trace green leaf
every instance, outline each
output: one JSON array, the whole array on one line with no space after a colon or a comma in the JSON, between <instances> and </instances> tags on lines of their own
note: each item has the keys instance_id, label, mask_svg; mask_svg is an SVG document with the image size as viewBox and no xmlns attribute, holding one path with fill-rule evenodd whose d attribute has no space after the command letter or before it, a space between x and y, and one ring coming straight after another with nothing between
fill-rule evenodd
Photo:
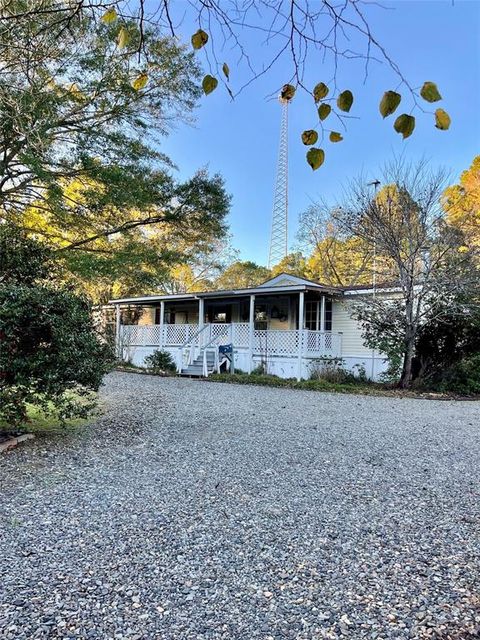
<instances>
[{"instance_id":1,"label":"green leaf","mask_svg":"<svg viewBox=\"0 0 480 640\"><path fill-rule=\"evenodd\" d=\"M147 73L143 72L132 82L132 86L136 91L140 90L145 87L148 81L148 77Z\"/></svg>"},{"instance_id":2,"label":"green leaf","mask_svg":"<svg viewBox=\"0 0 480 640\"><path fill-rule=\"evenodd\" d=\"M128 45L130 38L128 31L125 27L121 27L117 37L117 42L120 49L124 48Z\"/></svg>"},{"instance_id":3,"label":"green leaf","mask_svg":"<svg viewBox=\"0 0 480 640\"><path fill-rule=\"evenodd\" d=\"M303 144L308 146L312 145L316 143L318 139L318 133L314 130L307 130L303 132L301 136Z\"/></svg>"},{"instance_id":4,"label":"green leaf","mask_svg":"<svg viewBox=\"0 0 480 640\"><path fill-rule=\"evenodd\" d=\"M354 98L352 92L349 90L345 90L338 96L337 100L337 104L338 108L345 112L349 112L353 103Z\"/></svg>"},{"instance_id":5,"label":"green leaf","mask_svg":"<svg viewBox=\"0 0 480 640\"><path fill-rule=\"evenodd\" d=\"M437 129L444 130L448 130L451 123L451 119L448 113L444 110L439 108L435 112L435 125Z\"/></svg>"},{"instance_id":6,"label":"green leaf","mask_svg":"<svg viewBox=\"0 0 480 640\"><path fill-rule=\"evenodd\" d=\"M306 158L308 163L312 168L314 170L318 169L323 163L325 158L325 154L323 150L318 148L313 147L306 153Z\"/></svg>"},{"instance_id":7,"label":"green leaf","mask_svg":"<svg viewBox=\"0 0 480 640\"><path fill-rule=\"evenodd\" d=\"M207 95L211 93L211 92L215 90L218 84L218 80L214 77L208 74L203 78L202 85L205 94Z\"/></svg>"},{"instance_id":8,"label":"green leaf","mask_svg":"<svg viewBox=\"0 0 480 640\"><path fill-rule=\"evenodd\" d=\"M388 116L395 112L401 101L401 95L394 91L386 91L383 96L380 103L379 108L381 114L383 118Z\"/></svg>"},{"instance_id":9,"label":"green leaf","mask_svg":"<svg viewBox=\"0 0 480 640\"><path fill-rule=\"evenodd\" d=\"M436 84L430 81L426 81L423 85L420 92L421 97L428 102L432 103L438 101L442 99L442 97L439 92Z\"/></svg>"},{"instance_id":10,"label":"green leaf","mask_svg":"<svg viewBox=\"0 0 480 640\"><path fill-rule=\"evenodd\" d=\"M318 113L320 120L324 120L328 117L331 112L332 108L329 104L324 103L320 105L318 109Z\"/></svg>"},{"instance_id":11,"label":"green leaf","mask_svg":"<svg viewBox=\"0 0 480 640\"><path fill-rule=\"evenodd\" d=\"M290 100L294 97L296 90L294 86L289 84L285 84L282 88L280 95L281 98L285 100Z\"/></svg>"},{"instance_id":12,"label":"green leaf","mask_svg":"<svg viewBox=\"0 0 480 640\"><path fill-rule=\"evenodd\" d=\"M117 19L117 14L116 9L112 7L105 12L101 18L101 21L105 23L105 24L109 24L113 22Z\"/></svg>"},{"instance_id":13,"label":"green leaf","mask_svg":"<svg viewBox=\"0 0 480 640\"><path fill-rule=\"evenodd\" d=\"M343 140L343 136L340 133L332 131L329 136L330 141L333 143L339 142Z\"/></svg>"},{"instance_id":14,"label":"green leaf","mask_svg":"<svg viewBox=\"0 0 480 640\"><path fill-rule=\"evenodd\" d=\"M402 134L404 140L408 137L413 133L415 126L415 117L407 114L402 114L395 120L394 124L394 128L397 132Z\"/></svg>"},{"instance_id":15,"label":"green leaf","mask_svg":"<svg viewBox=\"0 0 480 640\"><path fill-rule=\"evenodd\" d=\"M229 79L230 72L228 64L227 63L223 63L222 70L227 79L228 81Z\"/></svg>"},{"instance_id":16,"label":"green leaf","mask_svg":"<svg viewBox=\"0 0 480 640\"><path fill-rule=\"evenodd\" d=\"M198 29L196 33L192 35L191 40L192 45L194 49L198 50L202 48L208 41L208 34L204 31L202 29Z\"/></svg>"},{"instance_id":17,"label":"green leaf","mask_svg":"<svg viewBox=\"0 0 480 640\"><path fill-rule=\"evenodd\" d=\"M329 87L322 82L320 83L319 83L314 87L313 94L315 102L317 103L328 95L329 91Z\"/></svg>"}]
</instances>

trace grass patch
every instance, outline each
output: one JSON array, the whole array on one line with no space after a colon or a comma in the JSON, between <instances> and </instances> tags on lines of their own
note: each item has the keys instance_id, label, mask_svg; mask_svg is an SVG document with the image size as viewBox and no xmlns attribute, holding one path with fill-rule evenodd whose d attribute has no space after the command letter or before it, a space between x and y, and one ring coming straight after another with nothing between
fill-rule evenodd
<instances>
[{"instance_id":1,"label":"grass patch","mask_svg":"<svg viewBox=\"0 0 480 640\"><path fill-rule=\"evenodd\" d=\"M333 382L319 379L299 381L293 378L287 379L281 378L277 376L266 374L230 374L213 374L208 377L208 381L214 381L218 382L276 387L316 391L324 391L342 393L359 393L364 394L375 395L388 392L385 386L373 383L351 382Z\"/></svg>"},{"instance_id":2,"label":"grass patch","mask_svg":"<svg viewBox=\"0 0 480 640\"><path fill-rule=\"evenodd\" d=\"M55 415L51 413L46 413L40 408L34 405L28 405L27 409L28 421L22 425L22 431L32 433L36 435L54 435L62 433L74 431L84 426L89 422L91 418L76 418L68 419L63 422Z\"/></svg>"},{"instance_id":3,"label":"grass patch","mask_svg":"<svg viewBox=\"0 0 480 640\"><path fill-rule=\"evenodd\" d=\"M220 374L212 374L208 377L209 381L225 383L263 386L305 390L311 391L356 394L375 396L402 397L412 398L442 400L478 400L479 396L474 397L457 395L450 393L435 392L415 389L405 390L397 388L391 385L373 382L354 381L350 382L335 382L319 379L308 380L284 379L273 375L265 374L247 373L233 374L224 373Z\"/></svg>"},{"instance_id":4,"label":"grass patch","mask_svg":"<svg viewBox=\"0 0 480 640\"><path fill-rule=\"evenodd\" d=\"M63 420L58 416L53 405L46 411L38 405L27 403L27 420L17 426L13 427L5 421L0 421L0 435L5 436L13 436L20 435L24 433L31 433L37 436L48 436L72 433L83 427L100 413L97 408L87 417L79 417L64 419Z\"/></svg>"}]
</instances>

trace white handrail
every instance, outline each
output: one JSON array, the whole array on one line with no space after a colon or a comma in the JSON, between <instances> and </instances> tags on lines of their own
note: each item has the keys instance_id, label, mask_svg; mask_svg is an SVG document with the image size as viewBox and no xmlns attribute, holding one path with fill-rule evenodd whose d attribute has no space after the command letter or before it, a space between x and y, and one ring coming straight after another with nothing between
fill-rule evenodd
<instances>
[{"instance_id":1,"label":"white handrail","mask_svg":"<svg viewBox=\"0 0 480 640\"><path fill-rule=\"evenodd\" d=\"M182 345L178 348L177 365L177 372L180 373L184 365L184 355L185 349L189 348L188 356L186 366L192 364L195 358L195 341L202 335L204 331L211 330L211 324L206 324L200 329L192 336ZM201 340L198 340L200 349L200 344Z\"/></svg>"},{"instance_id":2,"label":"white handrail","mask_svg":"<svg viewBox=\"0 0 480 640\"><path fill-rule=\"evenodd\" d=\"M203 376L207 378L209 374L208 367L208 362L207 353L208 351L213 352L214 356L214 371L219 372L219 363L218 348L204 347L203 352Z\"/></svg>"}]
</instances>

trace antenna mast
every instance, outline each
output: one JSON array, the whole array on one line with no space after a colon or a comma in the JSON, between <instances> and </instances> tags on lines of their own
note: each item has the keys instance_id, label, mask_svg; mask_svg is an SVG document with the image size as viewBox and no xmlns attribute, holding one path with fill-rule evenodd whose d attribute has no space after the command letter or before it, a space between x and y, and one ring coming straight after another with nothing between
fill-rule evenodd
<instances>
[{"instance_id":1,"label":"antenna mast","mask_svg":"<svg viewBox=\"0 0 480 640\"><path fill-rule=\"evenodd\" d=\"M279 263L288 253L288 168L288 106L291 98L279 96L282 111L281 118L280 139L274 196L270 246L269 252L268 267L270 268Z\"/></svg>"}]
</instances>

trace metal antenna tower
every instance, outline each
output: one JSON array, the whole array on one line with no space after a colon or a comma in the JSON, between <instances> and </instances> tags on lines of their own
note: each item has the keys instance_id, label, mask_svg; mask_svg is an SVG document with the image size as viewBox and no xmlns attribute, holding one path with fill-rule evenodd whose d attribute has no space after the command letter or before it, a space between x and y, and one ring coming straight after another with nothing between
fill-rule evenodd
<instances>
[{"instance_id":1,"label":"metal antenna tower","mask_svg":"<svg viewBox=\"0 0 480 640\"><path fill-rule=\"evenodd\" d=\"M280 139L274 197L272 219L271 236L269 253L268 266L270 268L279 263L288 253L288 240L287 236L288 216L288 105L291 99L279 96L282 111L281 118Z\"/></svg>"}]
</instances>

